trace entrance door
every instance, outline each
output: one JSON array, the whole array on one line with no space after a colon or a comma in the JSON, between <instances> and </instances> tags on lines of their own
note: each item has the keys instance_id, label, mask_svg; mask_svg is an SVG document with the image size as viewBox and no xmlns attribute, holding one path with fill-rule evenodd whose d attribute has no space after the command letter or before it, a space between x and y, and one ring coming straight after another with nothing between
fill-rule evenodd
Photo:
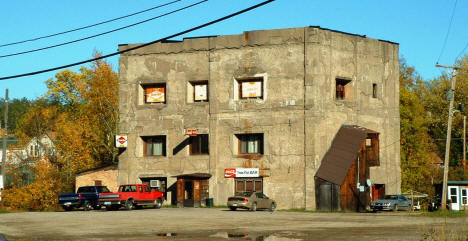
<instances>
[{"instance_id":1,"label":"entrance door","mask_svg":"<svg viewBox=\"0 0 468 241\"><path fill-rule=\"evenodd\" d=\"M451 203L450 209L453 210L459 210L459 205L460 203L458 197L459 197L458 188L457 186L449 186L448 189L449 190L448 195L449 195L448 198L450 199Z\"/></svg>"},{"instance_id":2,"label":"entrance door","mask_svg":"<svg viewBox=\"0 0 468 241\"><path fill-rule=\"evenodd\" d=\"M183 203L184 207L193 207L194 205L194 185L193 180L185 179L184 182L184 201Z\"/></svg>"}]
</instances>

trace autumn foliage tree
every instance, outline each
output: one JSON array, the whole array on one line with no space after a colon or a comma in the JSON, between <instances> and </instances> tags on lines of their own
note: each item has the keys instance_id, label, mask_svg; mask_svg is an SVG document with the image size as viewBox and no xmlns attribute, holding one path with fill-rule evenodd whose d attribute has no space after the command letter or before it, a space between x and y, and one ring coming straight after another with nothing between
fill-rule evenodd
<instances>
[{"instance_id":1,"label":"autumn foliage tree","mask_svg":"<svg viewBox=\"0 0 468 241\"><path fill-rule=\"evenodd\" d=\"M51 203L56 203L57 193L67 191L73 191L75 177L75 173L107 164L116 162L117 150L114 146L113 139L117 129L118 117L118 76L112 69L111 65L105 61L99 60L94 62L90 68L83 67L77 72L65 70L56 74L55 78L45 81L49 92L42 98L38 99L24 115L20 122L16 134L23 144L30 139L52 131L55 137L56 156L47 158L43 162L39 161L35 163L33 170L35 178L30 185L12 185L11 189L7 191L8 203L12 208L20 208L45 209L50 208L49 201L44 201L42 205L36 203L34 198L30 198L29 194L34 194L44 200L51 200ZM20 171L12 167L11 171ZM15 199L25 200L23 202Z\"/></svg>"}]
</instances>

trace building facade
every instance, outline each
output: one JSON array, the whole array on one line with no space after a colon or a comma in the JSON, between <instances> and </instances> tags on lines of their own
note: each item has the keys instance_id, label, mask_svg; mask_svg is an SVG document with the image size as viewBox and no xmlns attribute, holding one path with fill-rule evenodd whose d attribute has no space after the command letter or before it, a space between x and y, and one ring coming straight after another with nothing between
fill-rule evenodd
<instances>
[{"instance_id":1,"label":"building facade","mask_svg":"<svg viewBox=\"0 0 468 241\"><path fill-rule=\"evenodd\" d=\"M379 165L369 168L369 182L385 186L385 193L400 193L399 110L399 65L398 44L316 27L298 28L247 32L237 35L201 37L155 44L121 54L119 64L119 89L120 133L128 135L128 146L119 158L118 183L153 183L166 194L168 201L182 205L203 205L203 201L211 197L215 205L225 205L228 197L239 191L261 191L277 201L278 208L316 208L315 176L339 129L344 125L361 126L379 134ZM119 45L120 51L137 45Z\"/></svg>"}]
</instances>

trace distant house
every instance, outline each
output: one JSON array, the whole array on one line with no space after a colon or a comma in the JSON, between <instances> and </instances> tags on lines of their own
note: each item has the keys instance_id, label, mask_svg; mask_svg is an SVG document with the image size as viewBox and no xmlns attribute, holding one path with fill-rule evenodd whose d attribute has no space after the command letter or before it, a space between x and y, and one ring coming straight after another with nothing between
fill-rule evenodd
<instances>
[{"instance_id":1,"label":"distant house","mask_svg":"<svg viewBox=\"0 0 468 241\"><path fill-rule=\"evenodd\" d=\"M24 146L17 148L11 149L10 153L10 157L9 159L12 164L18 164L22 162L29 162L35 160L40 160L46 157L46 156L50 157L56 155L56 150L54 142L55 142L55 133L46 133L38 137L34 137L29 140Z\"/></svg>"},{"instance_id":2,"label":"distant house","mask_svg":"<svg viewBox=\"0 0 468 241\"><path fill-rule=\"evenodd\" d=\"M111 164L113 165L108 165L95 168L87 170L82 172L76 173L76 177L75 181L76 189L81 186L85 186L100 185L106 186L112 191L117 191L118 186L117 183L118 169L117 164Z\"/></svg>"},{"instance_id":3,"label":"distant house","mask_svg":"<svg viewBox=\"0 0 468 241\"><path fill-rule=\"evenodd\" d=\"M449 208L452 210L468 210L468 181L447 181L447 203L451 203ZM435 185L436 191L436 193L440 195L441 197L442 191L442 184L437 184Z\"/></svg>"}]
</instances>

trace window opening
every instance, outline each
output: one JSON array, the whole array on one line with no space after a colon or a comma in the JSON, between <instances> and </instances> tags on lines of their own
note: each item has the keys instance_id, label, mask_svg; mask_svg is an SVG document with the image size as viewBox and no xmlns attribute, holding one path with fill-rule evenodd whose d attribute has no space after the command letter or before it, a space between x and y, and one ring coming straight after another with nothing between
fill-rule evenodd
<instances>
[{"instance_id":1,"label":"window opening","mask_svg":"<svg viewBox=\"0 0 468 241\"><path fill-rule=\"evenodd\" d=\"M166 154L166 137L164 136L149 136L145 137L142 137L142 138L144 142L144 152L145 156L165 156Z\"/></svg>"},{"instance_id":2,"label":"window opening","mask_svg":"<svg viewBox=\"0 0 468 241\"><path fill-rule=\"evenodd\" d=\"M235 192L237 193L254 192L258 192L262 193L263 191L263 178L259 177L260 178L236 178L235 181Z\"/></svg>"},{"instance_id":3,"label":"window opening","mask_svg":"<svg viewBox=\"0 0 468 241\"><path fill-rule=\"evenodd\" d=\"M194 91L193 95L193 99L195 102L199 102L208 101L208 83L206 82L194 82L193 85Z\"/></svg>"},{"instance_id":4,"label":"window opening","mask_svg":"<svg viewBox=\"0 0 468 241\"><path fill-rule=\"evenodd\" d=\"M208 134L200 134L196 136L190 136L190 154L192 155L209 154L209 138Z\"/></svg>"},{"instance_id":5,"label":"window opening","mask_svg":"<svg viewBox=\"0 0 468 241\"><path fill-rule=\"evenodd\" d=\"M239 154L263 154L263 134L238 134L237 136L239 140Z\"/></svg>"},{"instance_id":6,"label":"window opening","mask_svg":"<svg viewBox=\"0 0 468 241\"><path fill-rule=\"evenodd\" d=\"M374 83L372 85L372 96L373 98L377 98L377 85L378 84Z\"/></svg>"},{"instance_id":7,"label":"window opening","mask_svg":"<svg viewBox=\"0 0 468 241\"><path fill-rule=\"evenodd\" d=\"M336 99L339 100L343 100L345 99L347 94L346 91L346 85L352 81L344 79L338 79L337 77L336 82Z\"/></svg>"},{"instance_id":8,"label":"window opening","mask_svg":"<svg viewBox=\"0 0 468 241\"><path fill-rule=\"evenodd\" d=\"M166 103L166 84L164 83L162 84L158 84L142 85L144 97L144 103L148 104L155 103Z\"/></svg>"},{"instance_id":9,"label":"window opening","mask_svg":"<svg viewBox=\"0 0 468 241\"><path fill-rule=\"evenodd\" d=\"M258 99L263 99L263 77L257 77L253 78L249 78L243 79L238 80L239 86L239 98L242 99L247 99L251 98Z\"/></svg>"}]
</instances>

